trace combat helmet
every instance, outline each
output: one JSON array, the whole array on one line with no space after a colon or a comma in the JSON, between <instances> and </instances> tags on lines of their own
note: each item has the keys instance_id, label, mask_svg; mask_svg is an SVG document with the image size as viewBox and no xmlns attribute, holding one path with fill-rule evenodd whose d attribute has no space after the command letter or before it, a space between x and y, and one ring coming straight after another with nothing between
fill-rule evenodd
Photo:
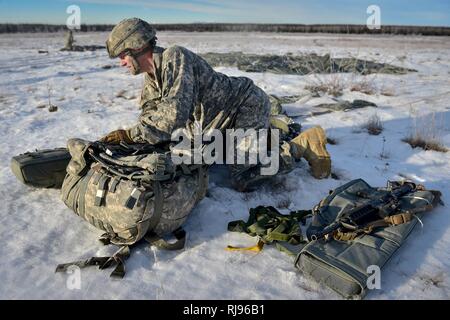
<instances>
[{"instance_id":1,"label":"combat helmet","mask_svg":"<svg viewBox=\"0 0 450 320\"><path fill-rule=\"evenodd\" d=\"M156 39L156 30L148 23L138 18L130 18L123 20L116 25L111 32L106 42L107 50L110 58L117 58L123 51L143 48Z\"/></svg>"}]
</instances>

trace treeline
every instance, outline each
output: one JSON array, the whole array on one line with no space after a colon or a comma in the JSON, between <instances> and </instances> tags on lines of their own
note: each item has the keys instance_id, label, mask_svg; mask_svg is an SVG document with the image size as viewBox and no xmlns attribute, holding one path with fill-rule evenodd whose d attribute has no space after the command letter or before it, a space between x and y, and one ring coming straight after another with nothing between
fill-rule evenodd
<instances>
[{"instance_id":1,"label":"treeline","mask_svg":"<svg viewBox=\"0 0 450 320\"><path fill-rule=\"evenodd\" d=\"M0 33L27 33L50 32L59 32L68 30L66 25L39 24L38 24L0 24ZM110 31L114 25L81 25L81 29L78 31L85 32Z\"/></svg>"},{"instance_id":2,"label":"treeline","mask_svg":"<svg viewBox=\"0 0 450 320\"><path fill-rule=\"evenodd\" d=\"M162 31L166 30L177 31L194 31L217 32L238 32L242 31L271 32L288 32L311 33L331 33L354 34L402 34L406 35L410 34L417 35L437 35L450 36L450 27L436 27L414 26L401 26L389 25L383 26L378 30L369 30L366 25L320 24L309 25L295 24L203 24L199 23L197 24L165 24L155 25L156 29Z\"/></svg>"},{"instance_id":3,"label":"treeline","mask_svg":"<svg viewBox=\"0 0 450 320\"><path fill-rule=\"evenodd\" d=\"M153 24L158 31L176 31L199 32L289 32L312 33L332 33L355 34L391 34L414 35L423 35L450 36L450 27L416 26L405 26L387 25L383 26L378 30L369 30L366 25L324 24L305 25L301 24L243 24L221 23L194 23L190 24ZM37 32L56 32L68 30L65 25L33 24L0 24L0 33L13 33L24 32L28 33ZM81 32L110 31L114 25L102 25L81 25Z\"/></svg>"}]
</instances>

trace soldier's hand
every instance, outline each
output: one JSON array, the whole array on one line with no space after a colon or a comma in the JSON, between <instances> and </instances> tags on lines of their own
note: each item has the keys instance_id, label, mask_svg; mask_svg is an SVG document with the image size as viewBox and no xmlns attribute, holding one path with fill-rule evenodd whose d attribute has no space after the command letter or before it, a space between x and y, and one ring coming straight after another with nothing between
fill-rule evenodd
<instances>
[{"instance_id":1,"label":"soldier's hand","mask_svg":"<svg viewBox=\"0 0 450 320\"><path fill-rule=\"evenodd\" d=\"M127 143L133 143L133 141L131 138L128 130L119 129L111 132L99 140L101 142L112 144L118 144L122 141L123 141Z\"/></svg>"}]
</instances>

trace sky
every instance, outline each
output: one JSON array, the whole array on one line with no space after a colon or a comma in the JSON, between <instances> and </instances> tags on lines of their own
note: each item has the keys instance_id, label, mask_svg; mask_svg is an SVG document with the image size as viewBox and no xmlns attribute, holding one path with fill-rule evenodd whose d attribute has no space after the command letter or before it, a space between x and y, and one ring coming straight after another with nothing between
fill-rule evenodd
<instances>
[{"instance_id":1,"label":"sky","mask_svg":"<svg viewBox=\"0 0 450 320\"><path fill-rule=\"evenodd\" d=\"M262 23L337 24L365 24L370 15L367 11L368 6L377 5L380 9L381 25L411 25L450 26L450 0L395 0L296 0L162 0L149 1L143 0L39 0L0 0L0 23L32 23L65 24L71 13L65 12L70 5L77 5L80 9L81 24L114 24L125 18L134 17L139 17L151 23L190 23L197 22Z\"/></svg>"}]
</instances>

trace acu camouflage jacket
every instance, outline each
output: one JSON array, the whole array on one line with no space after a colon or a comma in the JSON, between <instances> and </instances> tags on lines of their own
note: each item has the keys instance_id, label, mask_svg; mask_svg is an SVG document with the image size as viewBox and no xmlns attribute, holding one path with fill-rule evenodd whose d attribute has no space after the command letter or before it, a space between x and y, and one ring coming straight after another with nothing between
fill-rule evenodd
<instances>
[{"instance_id":1,"label":"acu camouflage jacket","mask_svg":"<svg viewBox=\"0 0 450 320\"><path fill-rule=\"evenodd\" d=\"M156 144L163 142L170 141L172 132L176 129L186 127L187 123L197 120L202 121L202 127L217 127L225 121L237 113L237 109L250 94L254 85L251 79L244 77L230 77L215 71L204 59L187 49L179 46L172 46L166 49L159 47L155 47L153 55L156 69L154 78L147 74L145 76L145 82L141 95L141 106L142 110L138 124L131 128L131 137L135 142Z\"/></svg>"}]
</instances>

